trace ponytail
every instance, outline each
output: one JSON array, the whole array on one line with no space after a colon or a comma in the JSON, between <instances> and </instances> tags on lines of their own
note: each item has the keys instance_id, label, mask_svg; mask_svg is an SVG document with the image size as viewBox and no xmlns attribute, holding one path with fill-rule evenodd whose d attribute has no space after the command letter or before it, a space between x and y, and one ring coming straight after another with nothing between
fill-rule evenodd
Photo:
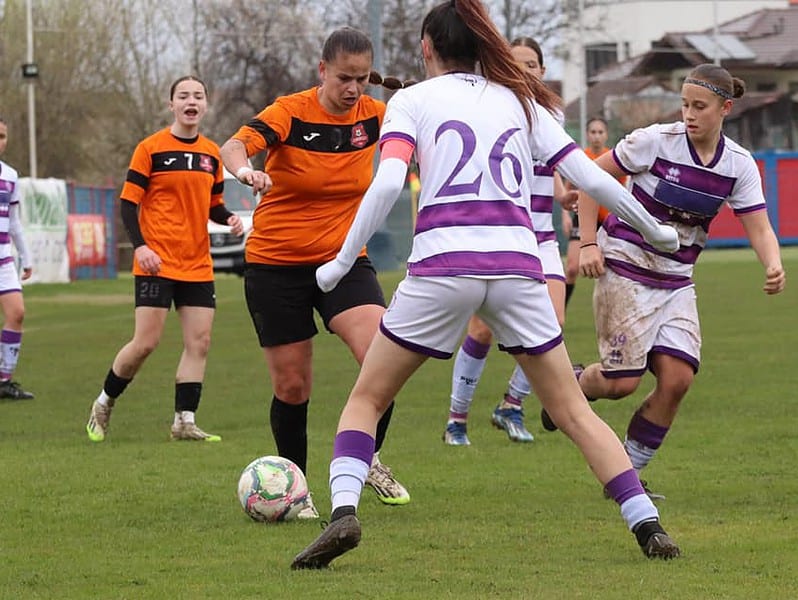
<instances>
[{"instance_id":1,"label":"ponytail","mask_svg":"<svg viewBox=\"0 0 798 600\"><path fill-rule=\"evenodd\" d=\"M402 81L396 77L390 76L383 77L381 74L374 70L371 70L369 77L369 83L373 85L381 85L385 88L392 91L409 87L417 83L415 80L410 79Z\"/></svg>"}]
</instances>

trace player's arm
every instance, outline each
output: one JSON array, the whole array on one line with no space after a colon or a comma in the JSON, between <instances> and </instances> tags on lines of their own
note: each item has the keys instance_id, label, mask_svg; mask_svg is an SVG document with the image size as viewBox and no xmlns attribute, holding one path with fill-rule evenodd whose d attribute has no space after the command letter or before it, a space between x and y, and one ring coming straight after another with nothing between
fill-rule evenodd
<instances>
[{"instance_id":1,"label":"player's arm","mask_svg":"<svg viewBox=\"0 0 798 600\"><path fill-rule=\"evenodd\" d=\"M222 203L214 206L210 208L209 215L210 220L218 224L230 226L233 234L239 236L243 235L244 231L243 224L239 216L228 210L226 206Z\"/></svg>"},{"instance_id":2,"label":"player's arm","mask_svg":"<svg viewBox=\"0 0 798 600\"><path fill-rule=\"evenodd\" d=\"M578 194L577 190L566 188L565 184L560 174L555 171L553 175L553 199L560 204L564 210L564 212L573 210L577 207Z\"/></svg>"},{"instance_id":3,"label":"player's arm","mask_svg":"<svg viewBox=\"0 0 798 600\"><path fill-rule=\"evenodd\" d=\"M568 179L574 182L581 190L599 201L612 212L637 229L649 244L662 251L673 252L679 249L678 234L674 228L661 224L613 177L594 163L580 150L570 151L558 164L557 168ZM585 229L590 233L595 232L595 224L582 223L582 215L580 206L580 232Z\"/></svg>"},{"instance_id":4,"label":"player's arm","mask_svg":"<svg viewBox=\"0 0 798 600\"><path fill-rule=\"evenodd\" d=\"M597 244L597 239L599 204L585 192L580 192L579 201L580 235L579 272L583 276L593 278L601 276L604 272L604 263L601 251ZM611 157L611 153L605 153L593 162L612 176L616 176L616 172L624 173Z\"/></svg>"},{"instance_id":5,"label":"player's arm","mask_svg":"<svg viewBox=\"0 0 798 600\"><path fill-rule=\"evenodd\" d=\"M768 294L776 294L782 292L786 283L786 274L782 265L778 240L773 230L765 210L759 210L743 214L739 216L748 238L760 262L766 270L766 280L763 290Z\"/></svg>"},{"instance_id":6,"label":"player's arm","mask_svg":"<svg viewBox=\"0 0 798 600\"><path fill-rule=\"evenodd\" d=\"M342 247L335 259L319 267L316 272L317 282L321 290L327 292L334 289L343 276L350 270L363 247L385 220L400 194L403 188L414 146L405 140L390 139L381 146L381 161L373 180L365 194Z\"/></svg>"},{"instance_id":7,"label":"player's arm","mask_svg":"<svg viewBox=\"0 0 798 600\"><path fill-rule=\"evenodd\" d=\"M252 186L254 195L265 194L271 189L273 182L265 170L253 169L248 158L263 151L268 152L268 148L280 142L281 136L275 128L280 129L284 126L290 128L291 114L277 101L266 108L247 123L240 127L238 131L220 147L220 153L224 166L243 184Z\"/></svg>"},{"instance_id":8,"label":"player's arm","mask_svg":"<svg viewBox=\"0 0 798 600\"><path fill-rule=\"evenodd\" d=\"M140 227L138 216L138 205L131 201L122 198L120 212L123 225L128 235L130 241L134 249L134 255L142 269L153 275L157 275L160 269L161 260L157 253L147 246Z\"/></svg>"},{"instance_id":9,"label":"player's arm","mask_svg":"<svg viewBox=\"0 0 798 600\"><path fill-rule=\"evenodd\" d=\"M23 271L22 280L26 279L30 277L33 269L31 255L25 241L21 222L19 216L19 203L12 203L9 207L9 233L16 249L18 254L21 267Z\"/></svg>"}]
</instances>

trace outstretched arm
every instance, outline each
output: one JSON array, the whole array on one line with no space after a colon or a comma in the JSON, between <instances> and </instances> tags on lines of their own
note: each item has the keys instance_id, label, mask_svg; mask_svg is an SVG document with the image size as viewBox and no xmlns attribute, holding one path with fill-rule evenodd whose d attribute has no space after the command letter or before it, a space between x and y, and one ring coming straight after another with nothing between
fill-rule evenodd
<instances>
[{"instance_id":1,"label":"outstretched arm","mask_svg":"<svg viewBox=\"0 0 798 600\"><path fill-rule=\"evenodd\" d=\"M384 221L398 198L404 185L408 167L408 163L399 158L387 158L382 161L371 184L365 194L343 245L335 259L319 267L316 272L317 283L322 291L328 292L335 288L345 274L349 272L363 247Z\"/></svg>"},{"instance_id":2,"label":"outstretched arm","mask_svg":"<svg viewBox=\"0 0 798 600\"><path fill-rule=\"evenodd\" d=\"M581 190L597 200L601 204L638 230L648 243L661 251L674 252L679 248L678 234L674 228L659 223L618 181L592 161L581 151L572 151L557 165L557 169ZM582 227L580 211L580 231L591 226L587 224ZM598 159L599 161L610 153L607 153Z\"/></svg>"}]
</instances>

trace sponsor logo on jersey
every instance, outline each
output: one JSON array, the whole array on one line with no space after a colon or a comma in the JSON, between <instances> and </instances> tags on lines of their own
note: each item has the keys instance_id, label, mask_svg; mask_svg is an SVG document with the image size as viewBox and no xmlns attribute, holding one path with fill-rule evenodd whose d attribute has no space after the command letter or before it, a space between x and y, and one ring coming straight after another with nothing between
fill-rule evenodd
<instances>
[{"instance_id":1,"label":"sponsor logo on jersey","mask_svg":"<svg viewBox=\"0 0 798 600\"><path fill-rule=\"evenodd\" d=\"M318 137L321 135L319 132L312 132L302 136L305 141L309 142Z\"/></svg>"},{"instance_id":2,"label":"sponsor logo on jersey","mask_svg":"<svg viewBox=\"0 0 798 600\"><path fill-rule=\"evenodd\" d=\"M680 177L680 170L676 167L671 167L667 170L665 179L674 183L679 183Z\"/></svg>"}]
</instances>

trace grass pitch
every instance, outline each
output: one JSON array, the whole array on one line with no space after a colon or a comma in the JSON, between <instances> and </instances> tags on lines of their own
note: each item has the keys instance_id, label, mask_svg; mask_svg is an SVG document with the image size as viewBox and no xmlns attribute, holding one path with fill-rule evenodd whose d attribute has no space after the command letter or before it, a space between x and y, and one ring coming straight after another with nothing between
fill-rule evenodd
<instances>
[{"instance_id":1,"label":"grass pitch","mask_svg":"<svg viewBox=\"0 0 798 600\"><path fill-rule=\"evenodd\" d=\"M451 379L452 361L428 361L401 393L382 458L411 492L412 502L404 507L384 507L367 488L359 508L364 530L361 545L324 572L291 572L289 562L319 532L319 523L258 524L246 518L234 495L240 470L256 456L275 453L267 418L271 392L265 365L245 308L241 279L224 276L217 280L218 310L198 423L224 439L220 445L168 442L173 406L174 373L181 348L178 320L171 314L163 341L115 408L108 439L100 445L88 442L84 422L116 352L132 333L132 279L26 287L27 320L17 379L37 395L33 402L0 402L0 598L309 598L745 598L798 598L798 434L795 401L798 330L798 250L783 251L790 284L782 296L767 297L760 291L764 276L751 251L707 251L695 270L704 338L702 368L664 445L645 475L652 487L668 496L659 505L664 525L682 547L684 558L668 563L647 561L575 449L562 434L544 432L530 403L526 421L537 439L532 444L516 445L490 426L489 416L512 370L512 359L493 349L473 406L469 427L472 447L451 449L442 443ZM315 340L315 386L310 411L309 481L322 514L329 512L327 470L337 418L358 370L348 352L334 336L321 333ZM572 359L585 362L596 358L590 303L591 281L580 280L569 308L566 338ZM647 378L634 398L596 403L595 408L620 434L652 382ZM382 278L388 293L402 275L388 272Z\"/></svg>"}]
</instances>

